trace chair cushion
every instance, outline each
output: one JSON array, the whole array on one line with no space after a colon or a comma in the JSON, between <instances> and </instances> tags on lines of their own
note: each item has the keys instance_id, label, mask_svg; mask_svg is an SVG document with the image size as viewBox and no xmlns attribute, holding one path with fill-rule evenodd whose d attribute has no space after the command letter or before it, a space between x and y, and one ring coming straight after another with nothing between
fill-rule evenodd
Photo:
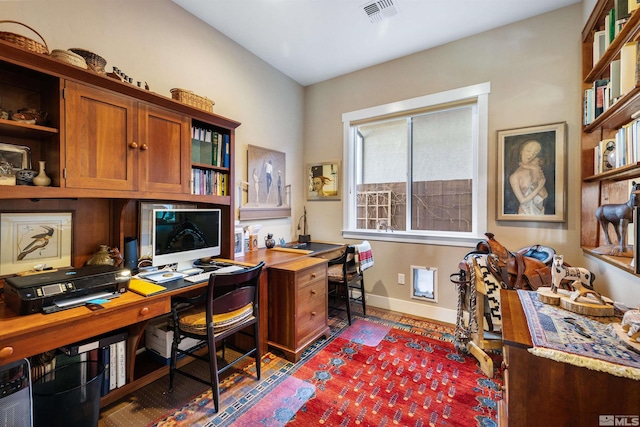
<instances>
[{"instance_id":1,"label":"chair cushion","mask_svg":"<svg viewBox=\"0 0 640 427\"><path fill-rule=\"evenodd\" d=\"M193 307L183 313L179 317L179 328L187 332L203 335L207 334L206 312L204 308L200 307ZM253 303L250 303L245 306L237 310L230 312L213 315L214 332L215 334L243 322L253 315Z\"/></svg>"}]
</instances>

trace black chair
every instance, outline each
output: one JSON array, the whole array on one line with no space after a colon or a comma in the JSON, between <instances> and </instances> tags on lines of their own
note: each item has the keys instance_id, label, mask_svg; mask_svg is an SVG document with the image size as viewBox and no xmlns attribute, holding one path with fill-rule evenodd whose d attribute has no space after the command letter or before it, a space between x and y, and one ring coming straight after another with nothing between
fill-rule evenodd
<instances>
[{"instance_id":1,"label":"black chair","mask_svg":"<svg viewBox=\"0 0 640 427\"><path fill-rule=\"evenodd\" d=\"M328 298L341 301L346 305L344 309L339 306L332 306L332 308L346 310L349 326L352 323L351 302L358 302L362 304L363 315L366 316L366 302L363 271L359 262L357 245L347 245L342 255L328 261ZM358 296L353 296L353 290L358 291Z\"/></svg>"},{"instance_id":2,"label":"black chair","mask_svg":"<svg viewBox=\"0 0 640 427\"><path fill-rule=\"evenodd\" d=\"M171 353L170 370L170 392L173 388L174 373L177 373L211 386L215 412L220 408L219 374L230 368L237 362L251 355L256 359L256 375L259 380L261 376L261 359L259 325L259 283L264 261L256 266L236 272L221 274L214 274L210 276L206 292L194 298L174 297L172 301L172 323L174 334ZM218 343L222 342L222 359L224 359L226 346L233 347L225 341L232 335L240 332L253 324L253 348L247 349L232 348L242 354L230 362L219 368L217 357ZM209 363L210 378L205 379L177 367L177 359L179 355L187 355ZM208 348L208 355L202 355L202 344L181 351L179 345L184 336L206 341Z\"/></svg>"}]
</instances>

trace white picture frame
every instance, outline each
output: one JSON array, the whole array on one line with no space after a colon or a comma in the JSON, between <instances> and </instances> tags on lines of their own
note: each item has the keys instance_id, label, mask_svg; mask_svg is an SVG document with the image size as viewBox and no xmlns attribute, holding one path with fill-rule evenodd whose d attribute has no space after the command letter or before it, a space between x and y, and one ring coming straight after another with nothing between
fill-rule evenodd
<instances>
[{"instance_id":1,"label":"white picture frame","mask_svg":"<svg viewBox=\"0 0 640 427\"><path fill-rule=\"evenodd\" d=\"M72 258L72 212L40 212L38 213L0 213L0 275L9 275L31 270L38 264L53 268L70 267Z\"/></svg>"},{"instance_id":2,"label":"white picture frame","mask_svg":"<svg viewBox=\"0 0 640 427\"><path fill-rule=\"evenodd\" d=\"M419 266L411 265L411 298L424 301L438 303L438 288L437 273L438 269L424 266Z\"/></svg>"}]
</instances>

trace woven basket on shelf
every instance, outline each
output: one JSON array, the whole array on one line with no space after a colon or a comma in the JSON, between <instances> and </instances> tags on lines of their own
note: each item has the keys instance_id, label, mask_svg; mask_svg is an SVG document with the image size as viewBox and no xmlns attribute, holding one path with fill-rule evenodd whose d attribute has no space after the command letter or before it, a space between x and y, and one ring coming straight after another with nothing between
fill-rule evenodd
<instances>
[{"instance_id":1,"label":"woven basket on shelf","mask_svg":"<svg viewBox=\"0 0 640 427\"><path fill-rule=\"evenodd\" d=\"M38 53L45 54L49 53L48 47L44 39L37 31L23 23L17 21L7 20L0 20L0 24L7 23L14 23L25 27L32 31L39 36L43 43L38 42L22 35L6 31L0 31L0 39L18 46L24 49Z\"/></svg>"},{"instance_id":2,"label":"woven basket on shelf","mask_svg":"<svg viewBox=\"0 0 640 427\"><path fill-rule=\"evenodd\" d=\"M88 69L85 59L81 56L75 53L68 50L56 49L52 50L50 55L51 57L60 61L65 62L70 64L84 69Z\"/></svg>"},{"instance_id":3,"label":"woven basket on shelf","mask_svg":"<svg viewBox=\"0 0 640 427\"><path fill-rule=\"evenodd\" d=\"M213 108L214 102L211 100L205 97L197 95L190 91L183 89L175 88L170 90L173 99L183 103L209 112L213 112Z\"/></svg>"},{"instance_id":4,"label":"woven basket on shelf","mask_svg":"<svg viewBox=\"0 0 640 427\"><path fill-rule=\"evenodd\" d=\"M106 73L105 69L107 62L104 58L90 51L84 49L76 48L71 48L68 50L84 58L89 69L102 74Z\"/></svg>"}]
</instances>

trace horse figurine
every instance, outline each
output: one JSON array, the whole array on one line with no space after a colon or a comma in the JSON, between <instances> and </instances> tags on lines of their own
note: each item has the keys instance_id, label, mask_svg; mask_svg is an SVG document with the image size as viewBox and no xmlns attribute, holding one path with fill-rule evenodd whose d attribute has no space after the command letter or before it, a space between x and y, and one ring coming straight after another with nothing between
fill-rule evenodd
<instances>
[{"instance_id":1,"label":"horse figurine","mask_svg":"<svg viewBox=\"0 0 640 427\"><path fill-rule=\"evenodd\" d=\"M623 253L627 251L627 236L628 224L633 222L633 209L637 202L637 195L636 191L640 190L640 183L632 181L632 189L629 200L625 203L621 204L605 204L598 207L595 212L595 216L599 223L604 233L605 240L607 245L613 245L609 234L609 224L613 224L619 247L619 252Z\"/></svg>"},{"instance_id":2,"label":"horse figurine","mask_svg":"<svg viewBox=\"0 0 640 427\"><path fill-rule=\"evenodd\" d=\"M564 265L563 256L561 255L554 255L552 266L552 282L551 291L556 294L559 287L560 287L563 280L572 280L571 287L574 291L580 288L575 284L574 286L574 281L578 282L588 289L593 291L593 282L595 279L595 275L587 269L579 267L571 267Z\"/></svg>"}]
</instances>

